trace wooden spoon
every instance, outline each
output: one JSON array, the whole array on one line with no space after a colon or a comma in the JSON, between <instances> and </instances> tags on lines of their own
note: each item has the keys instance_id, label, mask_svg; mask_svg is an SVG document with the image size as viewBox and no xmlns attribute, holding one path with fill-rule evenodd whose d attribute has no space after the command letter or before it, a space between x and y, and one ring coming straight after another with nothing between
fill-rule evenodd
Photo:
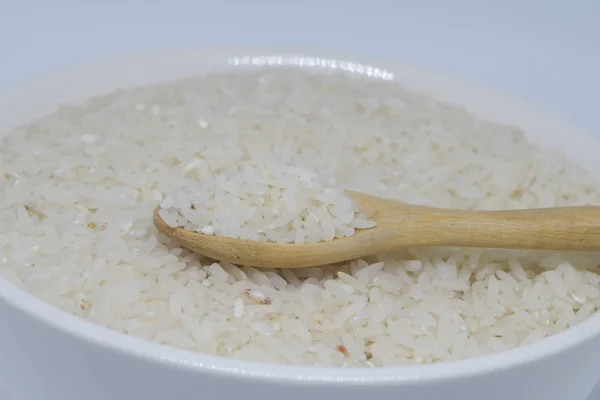
<instances>
[{"instance_id":1,"label":"wooden spoon","mask_svg":"<svg viewBox=\"0 0 600 400\"><path fill-rule=\"evenodd\" d=\"M398 249L434 246L443 246L548 250L570 250L589 251L600 250L600 206L588 206L502 211L480 211L444 209L406 204L398 201L381 198L346 190L346 194L358 202L360 210L377 223L375 227L356 231L354 236L311 244L282 244L243 240L204 234L168 226L158 214L158 206L154 212L154 222L159 231L179 242L182 246L203 255L214 259L242 265L278 268L294 268L323 265L391 251Z\"/></svg>"}]
</instances>

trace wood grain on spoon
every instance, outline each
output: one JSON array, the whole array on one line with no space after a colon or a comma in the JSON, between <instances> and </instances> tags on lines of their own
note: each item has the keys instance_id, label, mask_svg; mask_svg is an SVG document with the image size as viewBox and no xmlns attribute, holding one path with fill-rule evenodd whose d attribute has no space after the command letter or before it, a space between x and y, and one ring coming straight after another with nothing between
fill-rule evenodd
<instances>
[{"instance_id":1,"label":"wood grain on spoon","mask_svg":"<svg viewBox=\"0 0 600 400\"><path fill-rule=\"evenodd\" d=\"M346 194L358 202L361 211L378 224L371 229L357 230L354 236L311 244L281 244L243 240L204 234L168 226L158 214L158 206L154 212L154 222L159 231L179 242L182 246L203 255L214 259L242 265L278 268L294 268L323 265L406 248L442 246L544 250L568 250L589 251L600 250L600 206L588 206L504 211L480 211L444 209L413 205L346 190Z\"/></svg>"}]
</instances>

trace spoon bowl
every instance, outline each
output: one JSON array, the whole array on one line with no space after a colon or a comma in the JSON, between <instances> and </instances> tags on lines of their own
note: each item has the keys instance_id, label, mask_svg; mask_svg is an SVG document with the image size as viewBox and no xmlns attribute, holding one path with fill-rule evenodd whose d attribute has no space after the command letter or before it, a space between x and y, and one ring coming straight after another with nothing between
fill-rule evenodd
<instances>
[{"instance_id":1,"label":"spoon bowl","mask_svg":"<svg viewBox=\"0 0 600 400\"><path fill-rule=\"evenodd\" d=\"M444 246L546 250L562 250L593 251L600 250L600 206L588 206L499 211L458 210L415 205L346 190L347 195L357 201L360 210L378 225L372 228L357 230L353 236L322 242L306 244L286 244L245 240L204 234L170 226L159 216L160 206L154 210L154 223L159 231L177 241L184 247L207 257L240 265L274 268L297 268L324 265L391 251L397 249L436 246Z\"/></svg>"}]
</instances>

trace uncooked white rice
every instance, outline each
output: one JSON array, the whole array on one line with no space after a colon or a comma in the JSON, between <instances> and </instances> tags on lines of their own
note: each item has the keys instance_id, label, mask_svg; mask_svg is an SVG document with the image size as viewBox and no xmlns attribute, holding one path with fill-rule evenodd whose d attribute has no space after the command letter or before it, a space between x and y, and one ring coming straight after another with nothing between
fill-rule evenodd
<instances>
[{"instance_id":1,"label":"uncooked white rice","mask_svg":"<svg viewBox=\"0 0 600 400\"><path fill-rule=\"evenodd\" d=\"M68 312L126 334L195 351L266 362L349 367L427 363L472 357L531 343L575 325L595 312L600 305L598 254L570 254L441 248L397 251L337 266L277 271L217 263L187 252L154 230L151 213L169 187L191 185L217 174L234 174L250 159L306 166L348 188L419 204L478 209L600 204L600 186L594 177L551 153L528 144L519 130L482 121L465 111L406 90L394 83L369 81L343 75L314 74L292 69L224 73L175 83L122 91L93 99L81 106L66 106L28 126L11 131L0 150L0 275L40 298Z\"/></svg>"},{"instance_id":2,"label":"uncooked white rice","mask_svg":"<svg viewBox=\"0 0 600 400\"><path fill-rule=\"evenodd\" d=\"M242 165L238 171L232 175L218 174L195 184L168 189L160 205L159 215L167 225L205 234L257 241L284 243L313 243L353 236L356 229L372 228L377 224L359 211L358 204L345 194L343 188L336 187L335 178L326 179L305 168L277 163L249 161Z\"/></svg>"}]
</instances>

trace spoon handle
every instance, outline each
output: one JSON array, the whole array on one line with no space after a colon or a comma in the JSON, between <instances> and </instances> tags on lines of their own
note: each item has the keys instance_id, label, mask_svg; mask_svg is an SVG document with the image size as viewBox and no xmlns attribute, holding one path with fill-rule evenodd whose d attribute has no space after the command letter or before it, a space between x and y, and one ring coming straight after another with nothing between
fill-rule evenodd
<instances>
[{"instance_id":1,"label":"spoon handle","mask_svg":"<svg viewBox=\"0 0 600 400\"><path fill-rule=\"evenodd\" d=\"M600 206L571 207L502 211L483 211L449 210L421 207L417 207L401 215L395 216L398 233L415 246L444 246L555 250L572 250L587 251L600 250ZM405 232L413 237L409 239L401 233L403 225L410 228Z\"/></svg>"}]
</instances>

